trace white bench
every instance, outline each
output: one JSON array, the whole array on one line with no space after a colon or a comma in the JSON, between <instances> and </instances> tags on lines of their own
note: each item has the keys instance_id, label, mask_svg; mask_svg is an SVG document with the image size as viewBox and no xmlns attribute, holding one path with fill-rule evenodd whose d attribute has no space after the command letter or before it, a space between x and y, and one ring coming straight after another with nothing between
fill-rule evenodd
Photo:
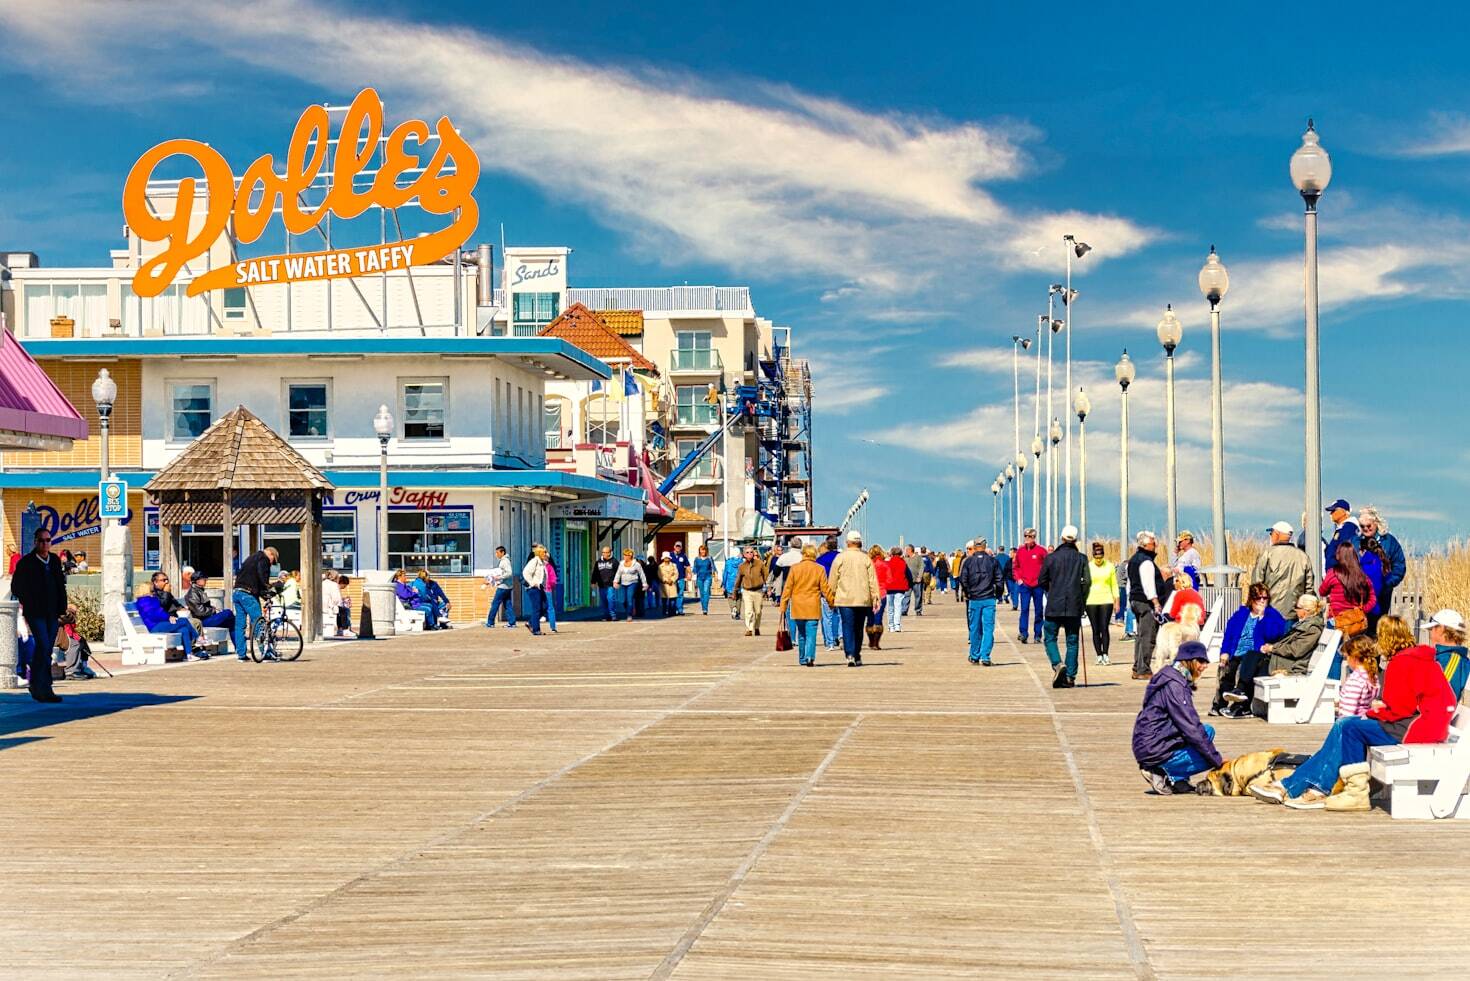
<instances>
[{"instance_id":1,"label":"white bench","mask_svg":"<svg viewBox=\"0 0 1470 981\"><path fill-rule=\"evenodd\" d=\"M1210 663L1217 663L1220 659L1224 628L1228 618L1224 615L1223 608L1224 603L1223 598L1217 598L1201 631L1200 641L1206 645Z\"/></svg>"},{"instance_id":2,"label":"white bench","mask_svg":"<svg viewBox=\"0 0 1470 981\"><path fill-rule=\"evenodd\" d=\"M1335 705L1338 682L1328 676L1341 639L1341 631L1329 628L1324 630L1310 661L1309 673L1305 675L1262 676L1256 678L1252 712L1263 715L1269 724L1329 724L1335 720Z\"/></svg>"},{"instance_id":3,"label":"white bench","mask_svg":"<svg viewBox=\"0 0 1470 981\"><path fill-rule=\"evenodd\" d=\"M423 611L417 610L411 610L403 606L402 602L395 597L395 633L402 633L423 632L425 623L425 615Z\"/></svg>"},{"instance_id":4,"label":"white bench","mask_svg":"<svg viewBox=\"0 0 1470 981\"><path fill-rule=\"evenodd\" d=\"M122 603L121 663L125 665L140 665L163 664L171 660L183 660L182 635L178 633L150 633L142 620L135 603Z\"/></svg>"},{"instance_id":5,"label":"white bench","mask_svg":"<svg viewBox=\"0 0 1470 981\"><path fill-rule=\"evenodd\" d=\"M1464 738L1470 726L1470 710L1462 701L1451 723L1447 741L1439 744L1404 744L1370 748L1368 761L1375 799L1383 803L1393 819L1470 819L1470 739Z\"/></svg>"}]
</instances>

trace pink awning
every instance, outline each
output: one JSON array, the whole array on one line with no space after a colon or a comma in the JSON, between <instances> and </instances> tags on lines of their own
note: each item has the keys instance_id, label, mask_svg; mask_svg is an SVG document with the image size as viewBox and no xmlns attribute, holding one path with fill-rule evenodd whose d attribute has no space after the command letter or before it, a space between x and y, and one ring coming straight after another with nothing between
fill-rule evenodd
<instances>
[{"instance_id":1,"label":"pink awning","mask_svg":"<svg viewBox=\"0 0 1470 981\"><path fill-rule=\"evenodd\" d=\"M87 424L54 383L8 330L0 330L0 407L0 430L27 435L71 439L85 439L88 434ZM0 442L6 442L6 437L0 434Z\"/></svg>"},{"instance_id":2,"label":"pink awning","mask_svg":"<svg viewBox=\"0 0 1470 981\"><path fill-rule=\"evenodd\" d=\"M658 491L655 476L642 455L635 455L634 460L636 464L639 480L636 486L640 486L645 491L647 499L645 507L646 518L669 519L675 515L676 506L669 498Z\"/></svg>"}]
</instances>

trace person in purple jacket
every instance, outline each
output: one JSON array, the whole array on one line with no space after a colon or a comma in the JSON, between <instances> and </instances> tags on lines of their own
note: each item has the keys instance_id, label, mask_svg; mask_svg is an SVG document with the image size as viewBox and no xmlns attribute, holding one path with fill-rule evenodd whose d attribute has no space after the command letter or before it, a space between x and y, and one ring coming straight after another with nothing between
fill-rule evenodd
<instances>
[{"instance_id":1,"label":"person in purple jacket","mask_svg":"<svg viewBox=\"0 0 1470 981\"><path fill-rule=\"evenodd\" d=\"M1224 759L1213 744L1214 728L1202 723L1191 699L1195 683L1208 664L1208 649L1200 641L1187 641L1181 645L1173 663L1155 673L1146 688L1143 704L1132 733L1132 750L1144 779L1159 794L1190 793L1189 778L1195 774L1220 766Z\"/></svg>"},{"instance_id":2,"label":"person in purple jacket","mask_svg":"<svg viewBox=\"0 0 1470 981\"><path fill-rule=\"evenodd\" d=\"M825 598L821 598L821 615L820 626L825 650L830 652L838 649L842 644L840 619L838 613L827 603ZM839 553L837 536L827 536L819 547L816 561L821 565L825 574L830 577L832 565Z\"/></svg>"}]
</instances>

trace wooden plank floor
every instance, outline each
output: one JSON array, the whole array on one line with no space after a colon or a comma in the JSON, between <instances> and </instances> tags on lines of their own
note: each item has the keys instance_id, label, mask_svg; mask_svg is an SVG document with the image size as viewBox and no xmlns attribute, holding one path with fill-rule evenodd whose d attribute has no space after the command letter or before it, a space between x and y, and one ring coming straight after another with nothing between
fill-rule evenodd
<instances>
[{"instance_id":1,"label":"wooden plank floor","mask_svg":"<svg viewBox=\"0 0 1470 981\"><path fill-rule=\"evenodd\" d=\"M1089 669L1092 688L1053 692L1041 647L1012 645L1014 614L1002 612L995 668L967 665L961 608L943 598L854 671L822 652L818 669L800 669L766 637L747 640L724 613L636 624L567 623L558 637L479 628L313 650L295 665L253 665L221 660L62 687L64 706L38 708L23 695L0 695L0 825L11 833L1 857L0 977L825 978L1364 976L1458 976L1468 961L1470 827L1392 822L1384 815L1297 813L1248 801L1148 796L1127 747L1142 685L1128 679L1129 650L1115 640L1115 667ZM1225 753L1276 746L1310 752L1325 730L1226 721L1218 738Z\"/></svg>"}]
</instances>

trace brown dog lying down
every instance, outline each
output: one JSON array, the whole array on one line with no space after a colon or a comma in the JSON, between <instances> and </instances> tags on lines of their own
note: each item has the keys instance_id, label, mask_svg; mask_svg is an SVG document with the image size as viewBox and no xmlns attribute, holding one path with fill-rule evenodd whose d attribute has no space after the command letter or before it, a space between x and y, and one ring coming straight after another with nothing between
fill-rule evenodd
<instances>
[{"instance_id":1,"label":"brown dog lying down","mask_svg":"<svg viewBox=\"0 0 1470 981\"><path fill-rule=\"evenodd\" d=\"M1297 754L1288 754L1279 748L1248 753L1224 761L1220 767L1209 771L1193 785L1196 793L1207 796L1236 797L1247 796L1247 788L1253 783L1277 782L1291 774L1307 757Z\"/></svg>"}]
</instances>

